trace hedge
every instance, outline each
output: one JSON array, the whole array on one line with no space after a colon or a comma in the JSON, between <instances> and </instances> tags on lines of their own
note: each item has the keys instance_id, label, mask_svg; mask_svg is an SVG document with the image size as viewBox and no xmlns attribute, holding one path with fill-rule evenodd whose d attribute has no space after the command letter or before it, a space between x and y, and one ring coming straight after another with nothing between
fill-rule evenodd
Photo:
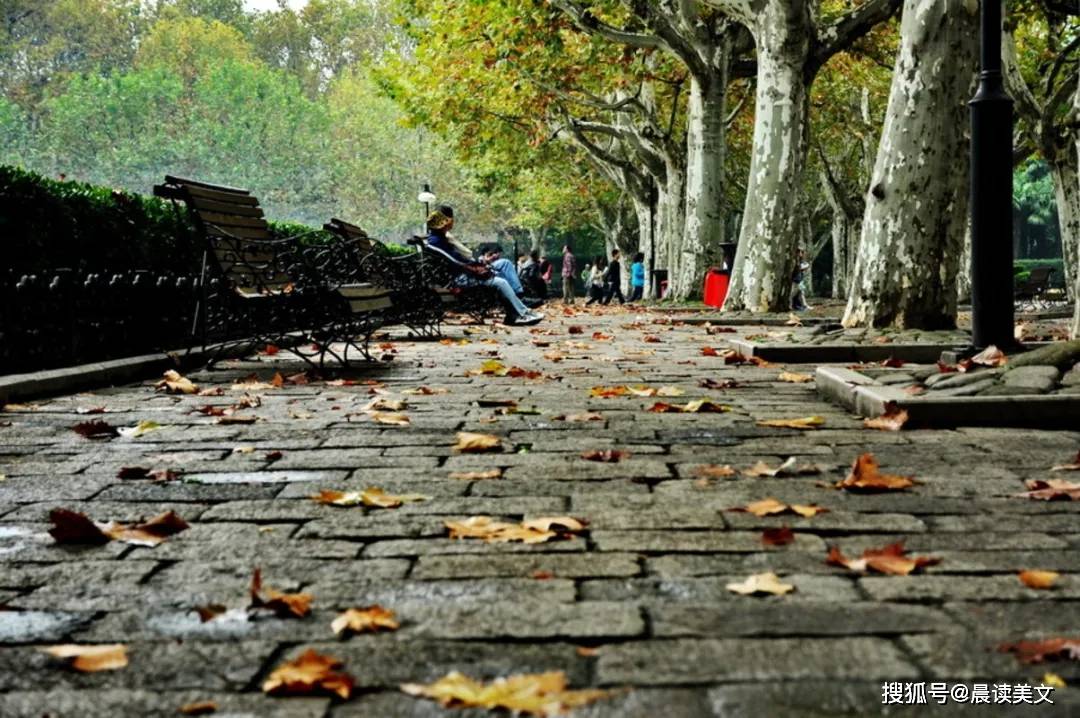
<instances>
[{"instance_id":1,"label":"hedge","mask_svg":"<svg viewBox=\"0 0 1080 718\"><path fill-rule=\"evenodd\" d=\"M1031 270L1037 267L1051 267L1055 271L1051 273L1049 287L1065 289L1064 261L1060 258L1054 259L1020 259L1014 260L1014 282L1023 282L1029 277Z\"/></svg>"}]
</instances>

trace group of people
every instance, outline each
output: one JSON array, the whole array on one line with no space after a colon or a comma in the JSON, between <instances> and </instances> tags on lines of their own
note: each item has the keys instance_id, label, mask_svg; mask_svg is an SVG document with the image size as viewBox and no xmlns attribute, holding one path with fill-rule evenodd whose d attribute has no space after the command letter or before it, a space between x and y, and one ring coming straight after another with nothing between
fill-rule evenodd
<instances>
[{"instance_id":1,"label":"group of people","mask_svg":"<svg viewBox=\"0 0 1080 718\"><path fill-rule=\"evenodd\" d=\"M551 262L535 249L519 260L518 265L503 256L501 246L495 242L478 247L476 255L449 232L454 227L454 212L452 207L442 204L427 217L427 244L446 255L461 267L461 273L456 281L464 285L487 285L498 291L506 309L505 324L533 325L543 320L543 314L535 310L546 298L554 268ZM644 256L641 252L634 256L630 269L631 294L628 301L621 289L620 250L612 250L610 262L601 254L585 267L581 275L587 289L587 306L595 303L608 304L616 297L621 304L641 300L644 289ZM575 300L574 284L578 274L577 259L568 243L563 247L562 272L563 304L573 304Z\"/></svg>"}]
</instances>

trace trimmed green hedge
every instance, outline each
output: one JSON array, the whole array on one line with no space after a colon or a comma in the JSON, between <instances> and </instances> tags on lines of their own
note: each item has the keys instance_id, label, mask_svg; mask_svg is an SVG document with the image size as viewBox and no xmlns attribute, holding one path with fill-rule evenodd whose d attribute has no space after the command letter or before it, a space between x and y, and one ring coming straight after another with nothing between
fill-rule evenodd
<instances>
[{"instance_id":1,"label":"trimmed green hedge","mask_svg":"<svg viewBox=\"0 0 1080 718\"><path fill-rule=\"evenodd\" d=\"M1037 267L1052 267L1054 270L1050 277L1050 287L1055 288L1065 288L1065 283L1064 262L1060 257L1055 259L1020 259L1014 260L1014 282L1020 282L1025 281L1030 275L1031 270Z\"/></svg>"},{"instance_id":2,"label":"trimmed green hedge","mask_svg":"<svg viewBox=\"0 0 1080 718\"><path fill-rule=\"evenodd\" d=\"M168 202L155 197L73 181L57 181L17 167L0 165L0 247L9 269L18 274L41 272L61 267L94 272L114 272L136 269L163 272L198 272L202 248L194 238L189 221ZM270 221L271 229L286 236L311 232L311 227L295 223ZM308 242L327 241L332 236L321 229L304 238ZM393 254L413 252L412 247L391 244L387 246Z\"/></svg>"}]
</instances>

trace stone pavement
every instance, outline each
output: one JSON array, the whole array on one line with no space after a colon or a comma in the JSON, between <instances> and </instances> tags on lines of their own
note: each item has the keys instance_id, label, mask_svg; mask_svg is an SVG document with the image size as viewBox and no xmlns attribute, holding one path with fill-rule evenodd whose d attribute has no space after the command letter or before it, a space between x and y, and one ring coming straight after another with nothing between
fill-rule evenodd
<instances>
[{"instance_id":1,"label":"stone pavement","mask_svg":"<svg viewBox=\"0 0 1080 718\"><path fill-rule=\"evenodd\" d=\"M1025 665L994 648L1003 641L1080 634L1080 503L1015 499L1026 479L1076 476L1048 472L1080 449L1080 432L972 429L891 433L865 430L859 420L819 400L812 385L777 381L781 368L810 373L813 367L730 366L700 350L733 336L617 308L564 318L557 311L539 330L452 326L447 335L469 343L393 341L394 360L348 374L359 383L335 386L322 381L246 391L262 398L253 425L225 424L193 410L206 404L229 406L246 392L230 388L243 376L301 372L282 352L189 375L202 387L224 387L223 397L174 396L155 391L153 382L46 400L0 414L0 716L168 716L192 700L215 700L220 714L263 716L479 716L485 711L449 711L396 690L402 682L429 682L453 670L482 678L563 669L574 687L631 688L573 713L577 716L1069 715L1080 711L1077 688L1054 691L1055 705L882 706L882 683L1039 684L1050 670L1071 685L1080 680L1080 661ZM97 521L136 521L172 508L192 527L151 549L113 541L102 546L58 546L46 533L50 508L81 510ZM341 658L361 688L351 700L265 697L259 688L272 668L309 647ZM527 545L449 539L443 522L477 515L511 520L568 514L588 521L588 531L577 539ZM216 603L243 610L255 566L273 588L314 595L312 614L304 619L249 618L240 610L203 624L192 608ZM896 541L942 562L910 576L862 575L824 563L828 544L850 555ZM72 643L127 643L131 665L116 671L78 674L37 650L41 645ZM906 492L859 495L828 489L862 452L873 452L887 473L914 475L921 483ZM328 625L340 610L377 603L398 613L400 631L337 639ZM371 487L432 497L394 509L341 508L309 500L319 490ZM701 478L702 465L776 465L791 456L825 468L820 476ZM726 510L768 497L829 508L816 517L758 517ZM162 427L135 438L85 439L69 427L93 418L126 428L151 419ZM725 585L770 570L796 589L785 596L738 596ZM362 409L374 396L407 400L408 427L377 424ZM494 455L453 452L458 430L498 434L508 450ZM591 397L590 387L619 385L681 388L679 397ZM732 407L726 414L648 413L654 402L682 403L704 397ZM1016 577L1022 569L1051 569L1063 574L1050 591L1026 588ZM543 371L543 378L467 374L495 357L504 365ZM118 470L132 466L174 470L181 478L169 481L119 479ZM825 425L810 431L757 426L757 420L821 416ZM763 528L792 526L796 541L780 548L762 545ZM617 464L587 461L579 455L597 448L631 452ZM502 468L501 479L459 480L449 474ZM517 401L518 414L477 404L492 399ZM602 421L570 422L554 417L596 411ZM733 389L700 388L704 378L737 381ZM402 394L421 385L446 393Z\"/></svg>"}]
</instances>

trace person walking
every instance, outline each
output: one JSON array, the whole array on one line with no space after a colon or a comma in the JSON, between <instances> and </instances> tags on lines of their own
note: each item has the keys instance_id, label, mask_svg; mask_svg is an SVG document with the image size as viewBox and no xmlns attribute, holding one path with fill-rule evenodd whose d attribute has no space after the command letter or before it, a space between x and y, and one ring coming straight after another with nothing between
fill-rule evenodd
<instances>
[{"instance_id":1,"label":"person walking","mask_svg":"<svg viewBox=\"0 0 1080 718\"><path fill-rule=\"evenodd\" d=\"M563 248L563 257L561 273L562 279L562 296L564 304L571 305L575 304L574 291L574 283L577 272L577 261L568 242Z\"/></svg>"},{"instance_id":2,"label":"person walking","mask_svg":"<svg viewBox=\"0 0 1080 718\"><path fill-rule=\"evenodd\" d=\"M644 263L644 254L640 252L634 255L630 270L631 274L631 286L632 290L628 302L634 302L642 300L645 282Z\"/></svg>"},{"instance_id":3,"label":"person walking","mask_svg":"<svg viewBox=\"0 0 1080 718\"><path fill-rule=\"evenodd\" d=\"M586 306L602 301L604 297L604 290L606 259L601 255L597 255L592 263L587 284L588 298L586 302Z\"/></svg>"},{"instance_id":4,"label":"person walking","mask_svg":"<svg viewBox=\"0 0 1080 718\"><path fill-rule=\"evenodd\" d=\"M616 249L612 251L612 257L604 275L604 296L602 302L605 305L610 304L612 297L617 297L621 304L625 304L626 300L621 289L621 278L620 251Z\"/></svg>"}]
</instances>

